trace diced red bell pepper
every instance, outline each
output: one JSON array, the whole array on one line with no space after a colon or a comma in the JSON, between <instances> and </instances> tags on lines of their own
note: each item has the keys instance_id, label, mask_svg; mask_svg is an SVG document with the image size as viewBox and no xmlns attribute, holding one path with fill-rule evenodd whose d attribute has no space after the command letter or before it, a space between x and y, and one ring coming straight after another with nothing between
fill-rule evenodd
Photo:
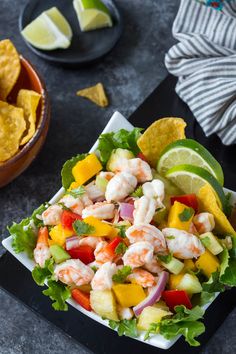
<instances>
[{"instance_id":1,"label":"diced red bell pepper","mask_svg":"<svg viewBox=\"0 0 236 354\"><path fill-rule=\"evenodd\" d=\"M71 292L72 298L82 307L88 311L91 311L92 309L90 303L90 294L84 292L78 289L73 289Z\"/></svg>"},{"instance_id":2,"label":"diced red bell pepper","mask_svg":"<svg viewBox=\"0 0 236 354\"><path fill-rule=\"evenodd\" d=\"M109 244L105 246L105 248L106 252L110 253L113 256L117 255L115 254L115 250L118 245L118 244L122 242L122 239L119 237L115 237Z\"/></svg>"},{"instance_id":3,"label":"diced red bell pepper","mask_svg":"<svg viewBox=\"0 0 236 354\"><path fill-rule=\"evenodd\" d=\"M79 215L68 210L63 210L63 212L61 218L61 223L63 227L68 229L73 230L72 224L77 220L82 220L82 217Z\"/></svg>"},{"instance_id":4,"label":"diced red bell pepper","mask_svg":"<svg viewBox=\"0 0 236 354\"><path fill-rule=\"evenodd\" d=\"M147 162L147 160L143 153L139 152L137 156L137 158L139 158L146 162Z\"/></svg>"},{"instance_id":5,"label":"diced red bell pepper","mask_svg":"<svg viewBox=\"0 0 236 354\"><path fill-rule=\"evenodd\" d=\"M94 249L90 246L86 245L81 245L81 246L71 249L67 251L70 255L72 259L80 259L84 264L88 264L94 261L95 259L94 253Z\"/></svg>"},{"instance_id":6,"label":"diced red bell pepper","mask_svg":"<svg viewBox=\"0 0 236 354\"><path fill-rule=\"evenodd\" d=\"M197 214L198 210L198 203L197 196L194 194L187 194L185 195L173 196L170 198L171 202L171 205L173 205L175 201L177 201L185 205L194 209Z\"/></svg>"},{"instance_id":7,"label":"diced red bell pepper","mask_svg":"<svg viewBox=\"0 0 236 354\"><path fill-rule=\"evenodd\" d=\"M169 308L173 311L175 306L180 305L184 305L186 308L191 309L192 307L192 305L188 295L186 291L182 290L166 290L162 292L162 297L163 299L166 303Z\"/></svg>"}]
</instances>

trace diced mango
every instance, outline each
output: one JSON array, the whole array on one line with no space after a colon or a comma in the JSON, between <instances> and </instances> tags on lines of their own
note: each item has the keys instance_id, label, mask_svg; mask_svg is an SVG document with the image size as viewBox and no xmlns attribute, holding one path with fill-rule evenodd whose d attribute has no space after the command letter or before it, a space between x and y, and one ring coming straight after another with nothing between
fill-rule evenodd
<instances>
[{"instance_id":1,"label":"diced mango","mask_svg":"<svg viewBox=\"0 0 236 354\"><path fill-rule=\"evenodd\" d=\"M95 228L95 232L91 234L92 236L103 237L101 236L107 237L111 237L109 236L116 232L112 226L92 216L90 216L83 219L84 222L94 227Z\"/></svg>"},{"instance_id":2,"label":"diced mango","mask_svg":"<svg viewBox=\"0 0 236 354\"><path fill-rule=\"evenodd\" d=\"M185 259L184 261L184 265L183 272L193 271L193 272L197 270L196 266L192 259Z\"/></svg>"},{"instance_id":3,"label":"diced mango","mask_svg":"<svg viewBox=\"0 0 236 354\"><path fill-rule=\"evenodd\" d=\"M144 300L146 296L144 291L141 285L135 284L115 284L117 285L113 285L112 289L113 289L115 296L119 304L123 307L132 307L138 305L140 302Z\"/></svg>"},{"instance_id":4,"label":"diced mango","mask_svg":"<svg viewBox=\"0 0 236 354\"><path fill-rule=\"evenodd\" d=\"M74 235L74 231L69 229L63 228L62 224L57 224L59 225L54 226L49 233L51 240L49 240L49 243L50 245L55 244L62 246L63 246L66 240L66 238L71 236Z\"/></svg>"},{"instance_id":5,"label":"diced mango","mask_svg":"<svg viewBox=\"0 0 236 354\"><path fill-rule=\"evenodd\" d=\"M68 190L70 191L79 187L80 187L80 184L79 183L74 181L75 182L72 182Z\"/></svg>"},{"instance_id":6,"label":"diced mango","mask_svg":"<svg viewBox=\"0 0 236 354\"><path fill-rule=\"evenodd\" d=\"M72 169L72 173L74 177L76 182L77 182L81 185L88 181L88 180L94 176L99 172L102 170L102 165L99 160L95 154L89 154L86 158L82 160L77 162L75 166Z\"/></svg>"},{"instance_id":7,"label":"diced mango","mask_svg":"<svg viewBox=\"0 0 236 354\"><path fill-rule=\"evenodd\" d=\"M168 217L168 227L171 228L176 228L182 230L184 230L188 232L194 215L191 208L177 201L176 200L172 206L171 206Z\"/></svg>"},{"instance_id":8,"label":"diced mango","mask_svg":"<svg viewBox=\"0 0 236 354\"><path fill-rule=\"evenodd\" d=\"M196 267L202 271L204 275L205 275L209 278L211 275L213 273L217 271L220 265L218 258L207 250L205 250L205 252L199 257L195 263Z\"/></svg>"},{"instance_id":9,"label":"diced mango","mask_svg":"<svg viewBox=\"0 0 236 354\"><path fill-rule=\"evenodd\" d=\"M176 275L174 274L170 274L169 277L169 288L170 290L174 290L178 288L178 285L182 279L184 275L185 274L180 274Z\"/></svg>"}]
</instances>

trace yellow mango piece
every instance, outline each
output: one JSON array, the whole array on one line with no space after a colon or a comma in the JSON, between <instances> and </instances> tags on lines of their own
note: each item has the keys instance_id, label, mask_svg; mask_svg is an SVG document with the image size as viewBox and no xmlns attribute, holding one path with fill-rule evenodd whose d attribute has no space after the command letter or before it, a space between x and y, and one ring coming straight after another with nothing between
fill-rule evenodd
<instances>
[{"instance_id":1,"label":"yellow mango piece","mask_svg":"<svg viewBox=\"0 0 236 354\"><path fill-rule=\"evenodd\" d=\"M217 271L220 265L218 258L211 253L207 250L205 250L205 252L199 257L195 263L196 267L202 271L204 275L206 275L209 279L211 275L211 274Z\"/></svg>"},{"instance_id":2,"label":"yellow mango piece","mask_svg":"<svg viewBox=\"0 0 236 354\"><path fill-rule=\"evenodd\" d=\"M144 291L141 285L135 284L117 284L112 287L113 290L118 303L123 307L131 307L135 306L145 299L146 296Z\"/></svg>"},{"instance_id":3,"label":"yellow mango piece","mask_svg":"<svg viewBox=\"0 0 236 354\"><path fill-rule=\"evenodd\" d=\"M72 169L72 173L75 179L75 182L78 182L79 185L82 185L95 175L102 170L102 166L99 160L95 154L89 154L86 158L82 160L77 162L75 166Z\"/></svg>"},{"instance_id":4,"label":"yellow mango piece","mask_svg":"<svg viewBox=\"0 0 236 354\"><path fill-rule=\"evenodd\" d=\"M183 272L193 271L193 272L197 270L196 266L192 259L185 259L184 261L184 265Z\"/></svg>"},{"instance_id":5,"label":"yellow mango piece","mask_svg":"<svg viewBox=\"0 0 236 354\"><path fill-rule=\"evenodd\" d=\"M191 208L177 201L176 200L172 206L171 206L168 217L168 227L171 228L176 228L182 230L184 230L188 232L194 215L194 213L191 214ZM183 219L187 219L186 221L182 221L181 218ZM186 211L186 217L185 214L185 209ZM188 216L188 212L190 212L189 214Z\"/></svg>"},{"instance_id":6,"label":"yellow mango piece","mask_svg":"<svg viewBox=\"0 0 236 354\"><path fill-rule=\"evenodd\" d=\"M110 236L113 232L114 228L110 225L92 216L90 216L83 219L84 222L94 227L95 228L95 232L90 235L94 236L101 237L103 236L106 237L110 237Z\"/></svg>"},{"instance_id":7,"label":"yellow mango piece","mask_svg":"<svg viewBox=\"0 0 236 354\"><path fill-rule=\"evenodd\" d=\"M49 233L52 243L49 239L49 243L50 245L55 244L57 244L61 246L63 246L67 238L74 235L74 231L72 230L63 228L61 224L57 224L59 225L54 226Z\"/></svg>"},{"instance_id":8,"label":"yellow mango piece","mask_svg":"<svg viewBox=\"0 0 236 354\"><path fill-rule=\"evenodd\" d=\"M176 275L174 274L170 274L169 279L169 283L168 281L170 291L171 290L173 290L177 289L178 285L182 279L184 275L185 274L180 274Z\"/></svg>"},{"instance_id":9,"label":"yellow mango piece","mask_svg":"<svg viewBox=\"0 0 236 354\"><path fill-rule=\"evenodd\" d=\"M68 190L70 191L79 187L80 187L80 184L79 183L74 181L75 182L72 182Z\"/></svg>"}]
</instances>

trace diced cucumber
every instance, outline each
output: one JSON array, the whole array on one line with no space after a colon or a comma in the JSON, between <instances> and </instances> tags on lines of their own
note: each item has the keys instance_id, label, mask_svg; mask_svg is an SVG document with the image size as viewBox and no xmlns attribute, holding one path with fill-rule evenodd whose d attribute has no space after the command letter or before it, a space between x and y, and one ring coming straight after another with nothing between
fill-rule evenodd
<instances>
[{"instance_id":1,"label":"diced cucumber","mask_svg":"<svg viewBox=\"0 0 236 354\"><path fill-rule=\"evenodd\" d=\"M178 290L184 290L189 294L194 294L199 293L202 291L202 287L197 277L194 275L186 273L181 280L177 287Z\"/></svg>"},{"instance_id":2,"label":"diced cucumber","mask_svg":"<svg viewBox=\"0 0 236 354\"><path fill-rule=\"evenodd\" d=\"M173 257L172 258L170 261L171 262L166 263L161 261L161 264L168 270L172 273L175 274L179 274L182 270L184 267L184 263Z\"/></svg>"},{"instance_id":3,"label":"diced cucumber","mask_svg":"<svg viewBox=\"0 0 236 354\"><path fill-rule=\"evenodd\" d=\"M223 248L218 240L213 234L212 232L207 232L205 233L200 235L199 237L204 246L214 255L217 255L223 251Z\"/></svg>"},{"instance_id":4,"label":"diced cucumber","mask_svg":"<svg viewBox=\"0 0 236 354\"><path fill-rule=\"evenodd\" d=\"M115 172L117 168L118 163L120 158L131 159L135 157L133 153L130 151L126 149L123 149L119 148L114 150L113 150L111 155L107 163L106 167L108 171L110 171Z\"/></svg>"},{"instance_id":5,"label":"diced cucumber","mask_svg":"<svg viewBox=\"0 0 236 354\"><path fill-rule=\"evenodd\" d=\"M95 183L95 184L101 191L105 193L108 182L108 180L107 179L103 177L98 175L96 178Z\"/></svg>"},{"instance_id":6,"label":"diced cucumber","mask_svg":"<svg viewBox=\"0 0 236 354\"><path fill-rule=\"evenodd\" d=\"M57 245L53 245L51 246L50 247L50 251L52 256L57 264L60 263L61 263L71 258L70 256L61 246Z\"/></svg>"},{"instance_id":7,"label":"diced cucumber","mask_svg":"<svg viewBox=\"0 0 236 354\"><path fill-rule=\"evenodd\" d=\"M153 221L159 225L162 221L164 221L167 215L167 210L165 207L155 213L153 217Z\"/></svg>"},{"instance_id":8,"label":"diced cucumber","mask_svg":"<svg viewBox=\"0 0 236 354\"><path fill-rule=\"evenodd\" d=\"M140 330L148 330L151 324L160 322L163 317L172 314L171 312L163 310L163 309L152 306L147 306L149 307L144 308L138 320L137 327Z\"/></svg>"}]
</instances>

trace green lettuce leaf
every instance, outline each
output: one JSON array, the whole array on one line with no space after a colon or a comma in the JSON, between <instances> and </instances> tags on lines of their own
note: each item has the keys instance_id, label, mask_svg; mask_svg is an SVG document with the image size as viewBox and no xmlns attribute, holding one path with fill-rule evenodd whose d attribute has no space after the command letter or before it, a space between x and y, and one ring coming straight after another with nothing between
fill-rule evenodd
<instances>
[{"instance_id":1,"label":"green lettuce leaf","mask_svg":"<svg viewBox=\"0 0 236 354\"><path fill-rule=\"evenodd\" d=\"M88 154L80 154L74 157L73 157L65 162L62 168L61 174L62 180L62 186L67 190L70 186L73 181L74 183L74 177L72 173L72 169L76 164L79 161L83 160L87 155Z\"/></svg>"},{"instance_id":2,"label":"green lettuce leaf","mask_svg":"<svg viewBox=\"0 0 236 354\"><path fill-rule=\"evenodd\" d=\"M18 253L23 252L25 251L29 257L29 258L33 259L33 251L36 245L37 237L35 230L34 231L32 227L30 224L31 218L26 218L21 221L21 222L17 224L17 223L13 222L12 226L8 227L7 228L9 232L13 238L12 246L15 252Z\"/></svg>"},{"instance_id":3,"label":"green lettuce leaf","mask_svg":"<svg viewBox=\"0 0 236 354\"><path fill-rule=\"evenodd\" d=\"M207 305L206 304L213 301L215 297L215 293L210 293L206 291L202 291L200 295L200 299L199 304L201 306Z\"/></svg>"},{"instance_id":4,"label":"green lettuce leaf","mask_svg":"<svg viewBox=\"0 0 236 354\"><path fill-rule=\"evenodd\" d=\"M220 275L220 281L221 283L232 287L236 285L236 238L232 236L232 249L230 250L224 248L223 252L220 255L221 262Z\"/></svg>"},{"instance_id":5,"label":"green lettuce leaf","mask_svg":"<svg viewBox=\"0 0 236 354\"><path fill-rule=\"evenodd\" d=\"M32 276L34 280L39 286L43 286L46 280L51 279L52 277L54 268L53 267L54 262L52 258L51 258L47 260L46 259L45 266L43 267L38 266L40 265L36 265L32 272Z\"/></svg>"},{"instance_id":6,"label":"green lettuce leaf","mask_svg":"<svg viewBox=\"0 0 236 354\"><path fill-rule=\"evenodd\" d=\"M109 326L113 329L117 329L118 335L120 336L124 335L135 338L138 336L136 319L126 320L127 319L116 322L118 321L109 320Z\"/></svg>"},{"instance_id":7,"label":"green lettuce leaf","mask_svg":"<svg viewBox=\"0 0 236 354\"><path fill-rule=\"evenodd\" d=\"M37 216L41 216L44 211L49 207L49 202L48 204L47 202L42 204L36 209L35 209L31 217L31 218L33 221L35 226L38 228L42 226L44 226L43 221L38 218Z\"/></svg>"},{"instance_id":8,"label":"green lettuce leaf","mask_svg":"<svg viewBox=\"0 0 236 354\"><path fill-rule=\"evenodd\" d=\"M202 285L203 291L210 293L220 292L224 292L225 290L225 286L221 283L220 278L220 274L219 272L215 272L211 274L211 276L207 282L203 282Z\"/></svg>"},{"instance_id":9,"label":"green lettuce leaf","mask_svg":"<svg viewBox=\"0 0 236 354\"><path fill-rule=\"evenodd\" d=\"M124 129L122 129L115 133L113 132L100 135L99 140L98 149L100 153L101 163L106 164L111 154L113 149L121 148L130 150L131 151L136 155L140 152L140 150L137 144L137 141L141 134L142 129L140 128L135 128L131 131L128 131Z\"/></svg>"},{"instance_id":10,"label":"green lettuce leaf","mask_svg":"<svg viewBox=\"0 0 236 354\"><path fill-rule=\"evenodd\" d=\"M68 310L68 306L65 301L71 296L70 289L69 291L68 287L60 282L57 282L53 280L49 280L47 286L48 284L48 289L44 290L43 294L50 297L50 299L54 301L52 305L53 308L58 311L66 311Z\"/></svg>"}]
</instances>

